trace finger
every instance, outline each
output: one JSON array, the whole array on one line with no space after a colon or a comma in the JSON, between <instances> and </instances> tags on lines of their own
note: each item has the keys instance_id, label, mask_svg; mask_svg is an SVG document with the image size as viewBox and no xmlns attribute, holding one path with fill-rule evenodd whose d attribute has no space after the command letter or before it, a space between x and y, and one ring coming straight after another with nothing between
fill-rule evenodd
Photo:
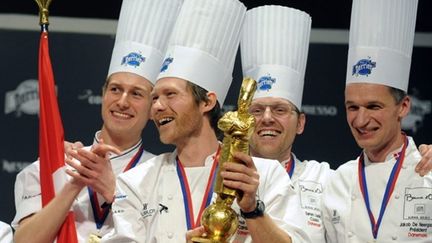
<instances>
[{"instance_id":1,"label":"finger","mask_svg":"<svg viewBox=\"0 0 432 243\"><path fill-rule=\"evenodd\" d=\"M191 242L192 243L192 238L195 237L205 236L205 234L206 232L204 227L202 226L200 226L196 228L188 231L187 230L186 237L187 242Z\"/></svg>"},{"instance_id":2,"label":"finger","mask_svg":"<svg viewBox=\"0 0 432 243\"><path fill-rule=\"evenodd\" d=\"M221 175L223 179L223 183L224 185L233 189L240 190L244 192L246 194L255 194L259 184L259 177L258 173L254 173L252 177L244 173L235 172L227 171L223 171L222 170Z\"/></svg>"},{"instance_id":3,"label":"finger","mask_svg":"<svg viewBox=\"0 0 432 243\"><path fill-rule=\"evenodd\" d=\"M107 157L105 156L109 153L113 153L117 155L121 154L121 151L115 147L110 145L99 143L101 144L96 144L96 145L92 147L91 151L102 157Z\"/></svg>"},{"instance_id":4,"label":"finger","mask_svg":"<svg viewBox=\"0 0 432 243\"><path fill-rule=\"evenodd\" d=\"M83 162L80 162L66 158L65 161L65 162L75 170L75 173L77 173L87 178L98 178L98 173L88 167L83 165L83 163L87 160L82 160Z\"/></svg>"},{"instance_id":5,"label":"finger","mask_svg":"<svg viewBox=\"0 0 432 243\"><path fill-rule=\"evenodd\" d=\"M426 175L428 173L432 170L432 145L425 145L423 144L419 146L419 151L422 156L421 160L420 161L416 166L415 171L421 175L422 176Z\"/></svg>"},{"instance_id":6,"label":"finger","mask_svg":"<svg viewBox=\"0 0 432 243\"><path fill-rule=\"evenodd\" d=\"M70 160L75 163L77 163L78 162L71 160L73 159L74 159L80 162L77 165L77 167L79 166L88 168L89 169L95 169L96 165L96 163L92 161L96 158L90 158L92 154L88 154L87 151L81 149L77 151L76 150L70 151L70 157L66 157L67 160ZM77 169L79 169L78 168L74 168Z\"/></svg>"},{"instance_id":7,"label":"finger","mask_svg":"<svg viewBox=\"0 0 432 243\"><path fill-rule=\"evenodd\" d=\"M256 170L256 168L251 156L248 155L242 152L235 152L233 155L234 158L242 162L249 168Z\"/></svg>"},{"instance_id":8,"label":"finger","mask_svg":"<svg viewBox=\"0 0 432 243\"><path fill-rule=\"evenodd\" d=\"M85 166L91 168L91 169L95 169L100 166L104 166L110 161L104 156L102 156L98 154L93 151L89 151L85 149L79 149L77 152L79 156L81 156L80 162Z\"/></svg>"},{"instance_id":9,"label":"finger","mask_svg":"<svg viewBox=\"0 0 432 243\"><path fill-rule=\"evenodd\" d=\"M78 141L73 143L73 148L78 149L79 148L83 148L84 146L82 142Z\"/></svg>"},{"instance_id":10,"label":"finger","mask_svg":"<svg viewBox=\"0 0 432 243\"><path fill-rule=\"evenodd\" d=\"M241 191L245 194L254 194L256 186L250 183L245 183L240 181L225 179L223 181L224 186L226 186L232 189Z\"/></svg>"}]
</instances>

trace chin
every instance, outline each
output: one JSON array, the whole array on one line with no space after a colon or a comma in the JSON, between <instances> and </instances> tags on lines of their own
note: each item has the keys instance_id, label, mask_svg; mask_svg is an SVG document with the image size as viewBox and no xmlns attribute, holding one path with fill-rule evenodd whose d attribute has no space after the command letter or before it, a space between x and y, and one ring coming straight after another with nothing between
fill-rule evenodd
<instances>
[{"instance_id":1,"label":"chin","mask_svg":"<svg viewBox=\"0 0 432 243\"><path fill-rule=\"evenodd\" d=\"M160 138L159 136L161 142L164 144L172 144L172 139L170 137L162 135L163 134L160 134Z\"/></svg>"}]
</instances>

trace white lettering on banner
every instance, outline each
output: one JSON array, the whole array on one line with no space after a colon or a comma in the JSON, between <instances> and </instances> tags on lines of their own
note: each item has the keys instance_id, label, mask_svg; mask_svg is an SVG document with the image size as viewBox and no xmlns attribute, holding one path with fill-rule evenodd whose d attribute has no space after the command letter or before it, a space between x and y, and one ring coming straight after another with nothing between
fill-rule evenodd
<instances>
[{"instance_id":1,"label":"white lettering on banner","mask_svg":"<svg viewBox=\"0 0 432 243\"><path fill-rule=\"evenodd\" d=\"M302 110L305 114L309 115L324 116L337 116L338 113L337 108L336 106L315 105L314 105L304 105L302 106Z\"/></svg>"},{"instance_id":2,"label":"white lettering on banner","mask_svg":"<svg viewBox=\"0 0 432 243\"><path fill-rule=\"evenodd\" d=\"M93 91L89 89L85 89L87 90L83 90L82 94L78 95L78 100L87 100L88 104L93 105L101 105L102 101L102 96L100 95L93 95Z\"/></svg>"},{"instance_id":3,"label":"white lettering on banner","mask_svg":"<svg viewBox=\"0 0 432 243\"><path fill-rule=\"evenodd\" d=\"M17 86L16 90L8 91L5 97L5 109L4 111L6 115L12 112L16 112L16 117L21 117L22 113L30 115L37 115L39 112L39 106L38 85L38 81L34 79L30 79L22 82Z\"/></svg>"},{"instance_id":4,"label":"white lettering on banner","mask_svg":"<svg viewBox=\"0 0 432 243\"><path fill-rule=\"evenodd\" d=\"M407 130L411 130L415 135L419 128L423 126L423 122L426 115L431 114L432 108L432 101L430 100L421 100L415 96L414 95L410 95L411 99L411 107L410 112L402 121L402 129Z\"/></svg>"},{"instance_id":5,"label":"white lettering on banner","mask_svg":"<svg viewBox=\"0 0 432 243\"><path fill-rule=\"evenodd\" d=\"M4 171L10 173L17 173L21 171L22 169L31 164L31 162L17 161L9 161L5 159L3 159L2 162L2 171Z\"/></svg>"}]
</instances>

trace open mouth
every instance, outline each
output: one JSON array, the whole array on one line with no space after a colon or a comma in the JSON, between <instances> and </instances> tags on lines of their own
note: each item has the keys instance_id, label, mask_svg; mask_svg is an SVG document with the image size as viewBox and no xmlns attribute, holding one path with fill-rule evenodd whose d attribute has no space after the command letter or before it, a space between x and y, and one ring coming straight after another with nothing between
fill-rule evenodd
<instances>
[{"instance_id":1,"label":"open mouth","mask_svg":"<svg viewBox=\"0 0 432 243\"><path fill-rule=\"evenodd\" d=\"M158 120L158 125L161 126L165 125L169 123L175 119L171 117L165 117L163 118Z\"/></svg>"},{"instance_id":2,"label":"open mouth","mask_svg":"<svg viewBox=\"0 0 432 243\"><path fill-rule=\"evenodd\" d=\"M134 116L131 115L126 113L122 113L117 111L111 111L111 114L115 117L123 119L129 119Z\"/></svg>"},{"instance_id":3,"label":"open mouth","mask_svg":"<svg viewBox=\"0 0 432 243\"><path fill-rule=\"evenodd\" d=\"M260 137L275 137L280 134L281 134L281 132L276 130L261 130L257 132Z\"/></svg>"},{"instance_id":4,"label":"open mouth","mask_svg":"<svg viewBox=\"0 0 432 243\"><path fill-rule=\"evenodd\" d=\"M362 128L358 128L356 129L358 133L362 135L366 135L370 133L374 132L378 130L378 128L374 128L366 129Z\"/></svg>"}]
</instances>

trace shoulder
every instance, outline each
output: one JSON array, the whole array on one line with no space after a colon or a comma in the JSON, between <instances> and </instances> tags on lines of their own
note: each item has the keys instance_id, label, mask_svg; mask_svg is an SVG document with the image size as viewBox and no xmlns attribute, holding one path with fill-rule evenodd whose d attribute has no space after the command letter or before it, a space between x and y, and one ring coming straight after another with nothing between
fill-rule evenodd
<instances>
[{"instance_id":1,"label":"shoulder","mask_svg":"<svg viewBox=\"0 0 432 243\"><path fill-rule=\"evenodd\" d=\"M325 172L332 171L328 162L321 162L314 160L306 160L301 163L305 163L305 165L308 170L312 170L321 172Z\"/></svg>"},{"instance_id":2,"label":"shoulder","mask_svg":"<svg viewBox=\"0 0 432 243\"><path fill-rule=\"evenodd\" d=\"M354 159L344 163L338 167L336 171L338 174L342 173L351 173L357 170L358 163L358 159Z\"/></svg>"},{"instance_id":3,"label":"shoulder","mask_svg":"<svg viewBox=\"0 0 432 243\"><path fill-rule=\"evenodd\" d=\"M160 170L169 162L172 156L172 153L166 153L156 156L155 156L131 169L123 173L118 176L118 180L124 184L137 185L149 180L151 178L156 177L160 174Z\"/></svg>"},{"instance_id":4,"label":"shoulder","mask_svg":"<svg viewBox=\"0 0 432 243\"><path fill-rule=\"evenodd\" d=\"M252 159L258 171L266 171L281 167L280 163L276 160L268 159L257 157L252 157Z\"/></svg>"},{"instance_id":5,"label":"shoulder","mask_svg":"<svg viewBox=\"0 0 432 243\"><path fill-rule=\"evenodd\" d=\"M35 176L39 178L40 164L39 160L38 160L34 162L25 167L17 174L16 178L18 179L22 179L26 178L30 176Z\"/></svg>"}]
</instances>

